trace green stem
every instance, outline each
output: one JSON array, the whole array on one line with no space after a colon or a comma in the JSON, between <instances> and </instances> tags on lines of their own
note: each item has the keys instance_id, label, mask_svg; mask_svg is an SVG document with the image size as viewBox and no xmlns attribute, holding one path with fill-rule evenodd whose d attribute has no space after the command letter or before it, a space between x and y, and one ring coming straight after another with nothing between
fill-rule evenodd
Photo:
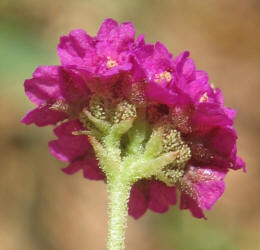
<instances>
[{"instance_id":1,"label":"green stem","mask_svg":"<svg viewBox=\"0 0 260 250\"><path fill-rule=\"evenodd\" d=\"M128 211L128 203L130 194L131 186L128 180L126 180L121 174L108 181L109 199L109 212L108 235L108 241L107 250L120 250L124 249L125 230L126 226Z\"/></svg>"}]
</instances>

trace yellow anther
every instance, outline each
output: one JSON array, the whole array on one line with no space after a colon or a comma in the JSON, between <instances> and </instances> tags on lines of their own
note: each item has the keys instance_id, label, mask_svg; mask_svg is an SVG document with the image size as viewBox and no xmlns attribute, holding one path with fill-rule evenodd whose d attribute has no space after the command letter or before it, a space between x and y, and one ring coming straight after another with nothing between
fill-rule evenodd
<instances>
[{"instance_id":1,"label":"yellow anther","mask_svg":"<svg viewBox=\"0 0 260 250\"><path fill-rule=\"evenodd\" d=\"M168 82L170 82L172 80L172 76L170 72L166 71L162 72L158 74L155 74L155 81L156 83L160 83L164 80Z\"/></svg>"},{"instance_id":2,"label":"yellow anther","mask_svg":"<svg viewBox=\"0 0 260 250\"><path fill-rule=\"evenodd\" d=\"M200 98L199 102L202 103L203 102L207 102L208 100L208 96L206 92L200 97Z\"/></svg>"},{"instance_id":3,"label":"yellow anther","mask_svg":"<svg viewBox=\"0 0 260 250\"><path fill-rule=\"evenodd\" d=\"M107 69L110 69L117 66L118 64L114 59L113 61L109 55L107 58L107 65L106 63Z\"/></svg>"}]
</instances>

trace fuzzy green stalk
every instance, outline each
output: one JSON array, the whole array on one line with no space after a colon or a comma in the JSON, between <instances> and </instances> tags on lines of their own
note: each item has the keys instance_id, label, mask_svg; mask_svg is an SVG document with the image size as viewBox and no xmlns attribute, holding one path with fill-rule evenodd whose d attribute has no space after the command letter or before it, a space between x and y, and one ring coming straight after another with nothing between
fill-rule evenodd
<instances>
[{"instance_id":1,"label":"fuzzy green stalk","mask_svg":"<svg viewBox=\"0 0 260 250\"><path fill-rule=\"evenodd\" d=\"M107 250L120 250L124 249L125 230L127 222L128 210L128 203L131 189L131 185L127 179L122 176L118 176L108 182L109 198L109 212L108 233L108 237Z\"/></svg>"}]
</instances>

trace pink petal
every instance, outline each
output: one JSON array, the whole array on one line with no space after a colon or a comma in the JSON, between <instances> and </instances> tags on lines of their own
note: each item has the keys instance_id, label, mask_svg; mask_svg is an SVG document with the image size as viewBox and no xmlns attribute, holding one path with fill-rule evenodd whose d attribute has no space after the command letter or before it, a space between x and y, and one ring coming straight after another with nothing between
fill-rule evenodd
<instances>
[{"instance_id":1,"label":"pink petal","mask_svg":"<svg viewBox=\"0 0 260 250\"><path fill-rule=\"evenodd\" d=\"M129 203L128 206L128 212L133 218L137 219L143 215L146 212L147 208L147 201L145 189L142 188L142 183L135 183L137 184L133 185L131 190Z\"/></svg>"},{"instance_id":2,"label":"pink petal","mask_svg":"<svg viewBox=\"0 0 260 250\"><path fill-rule=\"evenodd\" d=\"M235 165L231 168L235 170L243 168L242 169L244 170L242 171L246 173L247 171L246 172L246 167L245 163L242 158L237 156L235 161Z\"/></svg>"},{"instance_id":3,"label":"pink petal","mask_svg":"<svg viewBox=\"0 0 260 250\"><path fill-rule=\"evenodd\" d=\"M169 210L169 205L173 205L176 204L177 200L176 191L176 187L169 187L164 184L164 183L157 181L150 181L149 196L148 207L153 211L159 213L163 213Z\"/></svg>"},{"instance_id":4,"label":"pink petal","mask_svg":"<svg viewBox=\"0 0 260 250\"><path fill-rule=\"evenodd\" d=\"M47 102L53 103L54 102L58 99L62 99L59 85L60 81L59 72L59 67L57 66L39 66L35 71L33 74L33 78L31 79L26 80L24 84L25 88L25 91L29 99L33 102L38 105L41 105Z\"/></svg>"},{"instance_id":5,"label":"pink petal","mask_svg":"<svg viewBox=\"0 0 260 250\"><path fill-rule=\"evenodd\" d=\"M60 84L61 92L64 97L65 98L67 103L71 104L74 106L81 106L82 104L86 104L90 93L85 82L79 72L69 69L65 68L61 68L60 71L60 75L61 79Z\"/></svg>"},{"instance_id":6,"label":"pink petal","mask_svg":"<svg viewBox=\"0 0 260 250\"><path fill-rule=\"evenodd\" d=\"M213 130L209 136L208 135L208 140L207 145L209 148L213 150L217 153L225 157L230 157L232 153L233 149L236 144L237 135L236 134L235 130L232 128L223 128L219 127L219 128Z\"/></svg>"},{"instance_id":7,"label":"pink petal","mask_svg":"<svg viewBox=\"0 0 260 250\"><path fill-rule=\"evenodd\" d=\"M193 216L197 218L202 218L206 219L205 215L204 214L202 209L197 205L196 201L192 199L192 198L187 195L183 193L181 193L181 197L180 208L181 210L188 209L189 209Z\"/></svg>"},{"instance_id":8,"label":"pink petal","mask_svg":"<svg viewBox=\"0 0 260 250\"><path fill-rule=\"evenodd\" d=\"M66 122L57 127L54 131L58 138L57 140L52 140L54 141L49 142L49 147L52 154L60 160L63 161L68 161L70 162L75 160L87 153L91 148L88 139L88 137L84 135L73 135L72 132L81 130L81 126L79 122L76 120L72 121Z\"/></svg>"},{"instance_id":9,"label":"pink petal","mask_svg":"<svg viewBox=\"0 0 260 250\"><path fill-rule=\"evenodd\" d=\"M109 18L110 19L105 19L105 20L102 24L98 32L97 37L98 41L103 41L108 39L109 36L110 38L110 34L112 30L117 28L118 27L118 23L114 20Z\"/></svg>"},{"instance_id":10,"label":"pink petal","mask_svg":"<svg viewBox=\"0 0 260 250\"><path fill-rule=\"evenodd\" d=\"M39 107L28 112L25 116L21 121L27 125L34 123L35 124L40 127L43 126L50 125L54 125L58 122L64 120L66 117L67 119L67 114L63 112L57 111L49 108L49 106L42 106L44 107Z\"/></svg>"},{"instance_id":11,"label":"pink petal","mask_svg":"<svg viewBox=\"0 0 260 250\"><path fill-rule=\"evenodd\" d=\"M194 62L191 58L187 58L189 59L186 59L183 65L182 73L183 75L187 81L191 81L191 80L195 79L196 69Z\"/></svg>"},{"instance_id":12,"label":"pink petal","mask_svg":"<svg viewBox=\"0 0 260 250\"><path fill-rule=\"evenodd\" d=\"M222 109L221 110L217 104L209 103L200 103L197 108L192 117L193 130L203 134L203 133L207 133L210 130L215 127L223 127L231 125L233 125L233 121L229 119Z\"/></svg>"},{"instance_id":13,"label":"pink petal","mask_svg":"<svg viewBox=\"0 0 260 250\"><path fill-rule=\"evenodd\" d=\"M203 83L206 84L204 83L208 83L209 78L207 73L206 72L201 70L197 70L195 75L195 79L198 80L199 80Z\"/></svg>"},{"instance_id":14,"label":"pink petal","mask_svg":"<svg viewBox=\"0 0 260 250\"><path fill-rule=\"evenodd\" d=\"M98 161L94 158L89 158L89 159L78 161L72 163L67 167L62 169L65 173L70 175L82 169L85 178L93 180L101 180L105 178L105 176L101 169L100 169L98 165Z\"/></svg>"},{"instance_id":15,"label":"pink petal","mask_svg":"<svg viewBox=\"0 0 260 250\"><path fill-rule=\"evenodd\" d=\"M173 106L177 101L177 94L168 90L168 89L162 87L157 84L152 82L153 83L149 83L147 90L147 95L150 100L153 101L169 105L169 106Z\"/></svg>"},{"instance_id":16,"label":"pink petal","mask_svg":"<svg viewBox=\"0 0 260 250\"><path fill-rule=\"evenodd\" d=\"M199 211L205 209L209 211L212 207L221 196L224 193L225 187L224 179L227 173L227 169L222 169L214 167L207 166L202 168L190 166L185 173L182 181L186 184L182 186L183 194L183 200L181 204L181 209L190 209L195 217L202 215L202 214L199 215ZM190 199L186 198L189 197Z\"/></svg>"},{"instance_id":17,"label":"pink petal","mask_svg":"<svg viewBox=\"0 0 260 250\"><path fill-rule=\"evenodd\" d=\"M94 52L94 42L93 38L88 35L84 30L78 29L70 32L69 36L63 36L60 38L60 42L58 46L58 54L61 60L62 65L71 65L84 66L85 62L87 61L91 61L92 56Z\"/></svg>"}]
</instances>

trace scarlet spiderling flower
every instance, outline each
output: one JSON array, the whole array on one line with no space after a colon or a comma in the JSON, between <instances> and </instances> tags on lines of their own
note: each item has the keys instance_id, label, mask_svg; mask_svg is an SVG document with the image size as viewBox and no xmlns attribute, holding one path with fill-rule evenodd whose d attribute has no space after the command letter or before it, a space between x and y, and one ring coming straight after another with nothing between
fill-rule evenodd
<instances>
[{"instance_id":1,"label":"scarlet spiderling flower","mask_svg":"<svg viewBox=\"0 0 260 250\"><path fill-rule=\"evenodd\" d=\"M225 107L221 90L209 84L207 72L197 69L187 50L174 58L160 41L154 45L146 43L142 34L135 41L135 31L132 23L123 23L119 26L115 20L105 19L96 37L91 37L82 30L74 30L67 36L61 37L58 47L58 54L61 60L61 66L39 66L31 79L25 81L25 91L30 100L38 106L31 111L21 121L26 124L34 123L38 126L59 125L53 130L58 139L49 143L51 153L60 160L70 163L63 171L70 175L82 169L85 178L97 180L106 179L109 186L111 210L109 245L111 249L121 249L123 243L115 243L117 234L115 217L120 213L124 215L126 210L135 218L139 218L148 208L155 212L162 213L167 211L169 206L176 204L178 189L181 195L180 209L189 209L194 217L205 218L203 210L209 210L223 193L225 188L224 179L229 170L245 169L245 165L241 158L236 156L236 144L237 136L233 124L236 111ZM117 231L123 231L126 222L122 222L122 227Z\"/></svg>"}]
</instances>

